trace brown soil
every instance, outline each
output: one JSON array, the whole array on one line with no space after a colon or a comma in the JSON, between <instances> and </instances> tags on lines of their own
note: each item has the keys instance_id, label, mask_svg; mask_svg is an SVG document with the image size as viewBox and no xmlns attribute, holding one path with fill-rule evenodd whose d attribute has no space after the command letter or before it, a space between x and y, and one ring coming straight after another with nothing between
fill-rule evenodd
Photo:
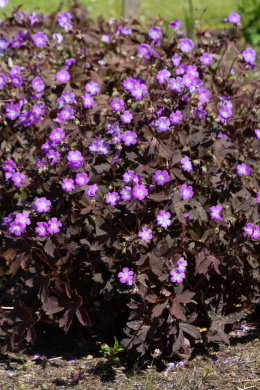
<instances>
[{"instance_id":1,"label":"brown soil","mask_svg":"<svg viewBox=\"0 0 260 390\"><path fill-rule=\"evenodd\" d=\"M151 362L146 362L139 368L135 367L131 369L126 360L122 367L114 369L114 374L100 370L97 366L98 362L104 360L98 352L99 348L87 355L77 358L72 354L56 351L56 357L48 357L50 354L42 355L39 359L31 361L32 355L40 350L21 355L10 353L0 356L0 390L7 390L36 389L43 390L60 390L72 388L79 390L99 390L103 389L112 390L153 390L157 389L164 390L193 390L198 389L213 390L255 390L260 389L260 350L259 329L253 326L243 337L237 337L235 332L231 332L230 346L222 344L207 344L199 341L189 357L179 354L175 358L167 361L161 356L155 358L151 367ZM171 361L175 361L175 366L166 374L167 364ZM180 360L186 361L184 367L177 365ZM72 380L77 378L80 371L81 375L79 380Z\"/></svg>"}]
</instances>

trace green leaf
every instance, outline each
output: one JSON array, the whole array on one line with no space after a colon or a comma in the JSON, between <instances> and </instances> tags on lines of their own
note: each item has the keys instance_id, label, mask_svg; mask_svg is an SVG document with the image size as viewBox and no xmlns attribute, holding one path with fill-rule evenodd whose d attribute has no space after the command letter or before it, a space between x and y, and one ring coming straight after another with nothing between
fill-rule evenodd
<instances>
[{"instance_id":1,"label":"green leaf","mask_svg":"<svg viewBox=\"0 0 260 390\"><path fill-rule=\"evenodd\" d=\"M114 350L118 350L116 349L119 347L119 343L115 335L114 337L114 341L115 339L114 346Z\"/></svg>"},{"instance_id":2,"label":"green leaf","mask_svg":"<svg viewBox=\"0 0 260 390\"><path fill-rule=\"evenodd\" d=\"M114 357L112 361L114 362L112 363L115 363L118 367L121 366L121 362L119 358L120 357Z\"/></svg>"},{"instance_id":3,"label":"green leaf","mask_svg":"<svg viewBox=\"0 0 260 390\"><path fill-rule=\"evenodd\" d=\"M207 368L204 375L204 378L208 378L207 377L209 373L209 369Z\"/></svg>"}]
</instances>

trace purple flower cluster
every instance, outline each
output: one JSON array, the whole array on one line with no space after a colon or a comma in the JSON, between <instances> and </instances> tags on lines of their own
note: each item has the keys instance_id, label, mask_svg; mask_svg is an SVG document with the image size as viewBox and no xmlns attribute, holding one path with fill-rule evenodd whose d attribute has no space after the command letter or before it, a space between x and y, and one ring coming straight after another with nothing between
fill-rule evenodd
<instances>
[{"instance_id":1,"label":"purple flower cluster","mask_svg":"<svg viewBox=\"0 0 260 390\"><path fill-rule=\"evenodd\" d=\"M171 277L171 281L173 282L182 283L185 277L185 273L187 265L187 261L182 257L178 260L177 264L177 268L172 270L170 273Z\"/></svg>"},{"instance_id":2,"label":"purple flower cluster","mask_svg":"<svg viewBox=\"0 0 260 390\"><path fill-rule=\"evenodd\" d=\"M19 187L24 184L25 179L25 175L17 171L16 173L16 163L14 162L10 159L9 159L3 162L3 169L5 172L5 179L6 181L11 178L12 182L15 187Z\"/></svg>"},{"instance_id":3,"label":"purple flower cluster","mask_svg":"<svg viewBox=\"0 0 260 390\"><path fill-rule=\"evenodd\" d=\"M98 136L95 142L94 140L91 145L89 147L89 151L93 153L97 153L101 155L105 155L108 154L109 146L110 145L103 140L100 140Z\"/></svg>"},{"instance_id":4,"label":"purple flower cluster","mask_svg":"<svg viewBox=\"0 0 260 390\"><path fill-rule=\"evenodd\" d=\"M145 84L139 80L134 79L130 77L123 82L123 85L126 91L130 92L132 96L133 97L138 100L142 100L143 96L145 96L147 93L147 88Z\"/></svg>"}]
</instances>

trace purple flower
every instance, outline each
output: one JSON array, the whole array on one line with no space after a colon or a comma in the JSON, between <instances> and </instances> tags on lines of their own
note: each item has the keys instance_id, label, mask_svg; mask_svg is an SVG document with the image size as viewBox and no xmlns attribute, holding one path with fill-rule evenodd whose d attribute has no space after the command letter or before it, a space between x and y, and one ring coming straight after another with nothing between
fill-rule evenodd
<instances>
[{"instance_id":1,"label":"purple flower","mask_svg":"<svg viewBox=\"0 0 260 390\"><path fill-rule=\"evenodd\" d=\"M247 164L243 163L237 166L237 170L239 174L244 176L248 176L250 172L250 167L249 167L245 165Z\"/></svg>"},{"instance_id":2,"label":"purple flower","mask_svg":"<svg viewBox=\"0 0 260 390\"><path fill-rule=\"evenodd\" d=\"M195 77L190 74L185 74L183 77L183 83L188 89L195 84Z\"/></svg>"},{"instance_id":3,"label":"purple flower","mask_svg":"<svg viewBox=\"0 0 260 390\"><path fill-rule=\"evenodd\" d=\"M255 50L252 49L252 48L248 48L242 52L242 55L245 62L250 64L254 63L254 62L256 58L256 54Z\"/></svg>"},{"instance_id":4,"label":"purple flower","mask_svg":"<svg viewBox=\"0 0 260 390\"><path fill-rule=\"evenodd\" d=\"M133 189L133 194L134 198L136 198L140 200L142 200L148 195L148 191L143 184L139 185L135 185Z\"/></svg>"},{"instance_id":5,"label":"purple flower","mask_svg":"<svg viewBox=\"0 0 260 390\"><path fill-rule=\"evenodd\" d=\"M22 85L23 84L23 80L21 75L20 74L16 74L16 75L10 77L11 82L14 87L17 87Z\"/></svg>"},{"instance_id":6,"label":"purple flower","mask_svg":"<svg viewBox=\"0 0 260 390\"><path fill-rule=\"evenodd\" d=\"M178 270L181 272L179 273L184 272L185 272L187 265L187 261L182 257L181 257L176 264L177 264Z\"/></svg>"},{"instance_id":7,"label":"purple flower","mask_svg":"<svg viewBox=\"0 0 260 390\"><path fill-rule=\"evenodd\" d=\"M167 171L166 170L160 171L162 170L157 170L154 176L153 175L153 180L159 185L163 185L165 183L169 181L169 176Z\"/></svg>"},{"instance_id":8,"label":"purple flower","mask_svg":"<svg viewBox=\"0 0 260 390\"><path fill-rule=\"evenodd\" d=\"M65 133L62 128L56 128L52 130L49 137L51 141L55 143L58 143L62 142L62 141L65 137Z\"/></svg>"},{"instance_id":9,"label":"purple flower","mask_svg":"<svg viewBox=\"0 0 260 390\"><path fill-rule=\"evenodd\" d=\"M201 64L205 66L210 65L213 63L213 59L212 55L209 54L209 53L205 53L201 56L200 57L200 62L203 63Z\"/></svg>"},{"instance_id":10,"label":"purple flower","mask_svg":"<svg viewBox=\"0 0 260 390\"><path fill-rule=\"evenodd\" d=\"M65 178L62 183L62 187L66 192L70 192L75 189L75 187L74 180L70 178Z\"/></svg>"},{"instance_id":11,"label":"purple flower","mask_svg":"<svg viewBox=\"0 0 260 390\"><path fill-rule=\"evenodd\" d=\"M41 237L46 237L44 236L48 235L48 224L45 222L37 222L37 227L35 228L35 232Z\"/></svg>"},{"instance_id":12,"label":"purple flower","mask_svg":"<svg viewBox=\"0 0 260 390\"><path fill-rule=\"evenodd\" d=\"M191 198L194 194L192 186L188 186L185 184L183 184L180 192L180 196L182 196L184 200L187 200Z\"/></svg>"},{"instance_id":13,"label":"purple flower","mask_svg":"<svg viewBox=\"0 0 260 390\"><path fill-rule=\"evenodd\" d=\"M227 107L223 107L225 108L220 108L218 112L219 116L225 121L232 116L232 110L231 110Z\"/></svg>"},{"instance_id":14,"label":"purple flower","mask_svg":"<svg viewBox=\"0 0 260 390\"><path fill-rule=\"evenodd\" d=\"M63 123L62 122L70 120L73 114L74 114L74 110L70 107L65 107L61 112L57 114L57 118L59 123Z\"/></svg>"},{"instance_id":15,"label":"purple flower","mask_svg":"<svg viewBox=\"0 0 260 390\"><path fill-rule=\"evenodd\" d=\"M210 97L210 93L209 90L202 88L201 87L198 91L198 92L197 96L199 101L203 104L209 101Z\"/></svg>"},{"instance_id":16,"label":"purple flower","mask_svg":"<svg viewBox=\"0 0 260 390\"><path fill-rule=\"evenodd\" d=\"M125 283L133 281L133 276L134 272L133 271L129 271L129 268L125 267L126 268L123 268L121 272L118 273L118 277L120 278L120 282L123 283Z\"/></svg>"},{"instance_id":17,"label":"purple flower","mask_svg":"<svg viewBox=\"0 0 260 390\"><path fill-rule=\"evenodd\" d=\"M216 206L212 206L210 209L210 213L211 219L215 219L215 220L219 221L221 220L223 215L222 212L222 206L218 205Z\"/></svg>"},{"instance_id":18,"label":"purple flower","mask_svg":"<svg viewBox=\"0 0 260 390\"><path fill-rule=\"evenodd\" d=\"M83 100L83 107L86 108L91 108L93 106L94 102L94 100L90 94L86 93L86 94L81 96L81 97Z\"/></svg>"},{"instance_id":19,"label":"purple flower","mask_svg":"<svg viewBox=\"0 0 260 390\"><path fill-rule=\"evenodd\" d=\"M40 92L45 89L45 85L41 78L41 77L38 76L34 78L31 83L32 85L32 87L35 91Z\"/></svg>"},{"instance_id":20,"label":"purple flower","mask_svg":"<svg viewBox=\"0 0 260 390\"><path fill-rule=\"evenodd\" d=\"M76 176L75 182L80 186L84 186L89 182L89 178L87 174L85 173L78 173Z\"/></svg>"},{"instance_id":21,"label":"purple flower","mask_svg":"<svg viewBox=\"0 0 260 390\"><path fill-rule=\"evenodd\" d=\"M68 160L68 165L70 169L78 169L82 167L83 163L83 156L82 156L80 151L76 150L77 151L70 151L67 158Z\"/></svg>"},{"instance_id":22,"label":"purple flower","mask_svg":"<svg viewBox=\"0 0 260 390\"><path fill-rule=\"evenodd\" d=\"M124 113L120 115L120 118L124 124L128 124L132 121L133 117L133 115L129 112L131 111L127 111L127 110L123 112Z\"/></svg>"},{"instance_id":23,"label":"purple flower","mask_svg":"<svg viewBox=\"0 0 260 390\"><path fill-rule=\"evenodd\" d=\"M132 176L132 180L134 185L141 185L142 183L140 174L136 173L138 174L136 174Z\"/></svg>"},{"instance_id":24,"label":"purple flower","mask_svg":"<svg viewBox=\"0 0 260 390\"><path fill-rule=\"evenodd\" d=\"M123 181L127 186L127 184L131 184L133 176L134 176L134 171L132 170L128 170L130 171L125 172L123 176Z\"/></svg>"},{"instance_id":25,"label":"purple flower","mask_svg":"<svg viewBox=\"0 0 260 390\"><path fill-rule=\"evenodd\" d=\"M191 51L194 48L194 44L192 40L188 38L184 38L180 39L180 45L179 43L180 49L181 51L186 53Z\"/></svg>"},{"instance_id":26,"label":"purple flower","mask_svg":"<svg viewBox=\"0 0 260 390\"><path fill-rule=\"evenodd\" d=\"M175 92L180 93L181 91L184 87L183 79L181 77L177 77L175 80L175 78L171 78L169 82L169 86L170 90Z\"/></svg>"},{"instance_id":27,"label":"purple flower","mask_svg":"<svg viewBox=\"0 0 260 390\"><path fill-rule=\"evenodd\" d=\"M120 193L121 197L122 200L125 201L130 201L133 197L133 193L131 187L127 186L126 187L122 189Z\"/></svg>"},{"instance_id":28,"label":"purple flower","mask_svg":"<svg viewBox=\"0 0 260 390\"><path fill-rule=\"evenodd\" d=\"M176 112L172 112L170 115L170 120L171 124L177 125L178 124L183 120L183 116L181 112L182 111L177 110Z\"/></svg>"},{"instance_id":29,"label":"purple flower","mask_svg":"<svg viewBox=\"0 0 260 390\"><path fill-rule=\"evenodd\" d=\"M48 222L48 232L51 233L57 233L61 230L59 229L62 225L60 221L58 221L58 219L54 217L55 218L51 218Z\"/></svg>"},{"instance_id":30,"label":"purple flower","mask_svg":"<svg viewBox=\"0 0 260 390\"><path fill-rule=\"evenodd\" d=\"M165 131L169 130L170 124L171 124L169 119L165 117L161 117L155 122L155 126L156 126L158 131L161 132L167 132Z\"/></svg>"},{"instance_id":31,"label":"purple flower","mask_svg":"<svg viewBox=\"0 0 260 390\"><path fill-rule=\"evenodd\" d=\"M184 278L185 278L185 274L174 270L173 269L170 273L171 277L171 281L173 282L182 283Z\"/></svg>"},{"instance_id":32,"label":"purple flower","mask_svg":"<svg viewBox=\"0 0 260 390\"><path fill-rule=\"evenodd\" d=\"M136 83L136 80L130 77L128 78L125 80L124 79L123 86L127 91L132 91L133 88Z\"/></svg>"},{"instance_id":33,"label":"purple flower","mask_svg":"<svg viewBox=\"0 0 260 390\"><path fill-rule=\"evenodd\" d=\"M136 83L131 91L132 96L136 99L139 100L141 100L142 99L145 94L146 96L147 90L147 88L145 84Z\"/></svg>"},{"instance_id":34,"label":"purple flower","mask_svg":"<svg viewBox=\"0 0 260 390\"><path fill-rule=\"evenodd\" d=\"M91 197L95 197L96 194L94 193L98 190L98 186L95 184L93 185L88 186L88 188L86 192L87 196Z\"/></svg>"},{"instance_id":35,"label":"purple flower","mask_svg":"<svg viewBox=\"0 0 260 390\"><path fill-rule=\"evenodd\" d=\"M166 80L168 83L169 78L171 75L171 73L166 69L162 69L164 70L159 71L156 76L156 80L157 79L159 83L164 84Z\"/></svg>"},{"instance_id":36,"label":"purple flower","mask_svg":"<svg viewBox=\"0 0 260 390\"><path fill-rule=\"evenodd\" d=\"M255 129L255 133L258 139L260 139L260 129Z\"/></svg>"},{"instance_id":37,"label":"purple flower","mask_svg":"<svg viewBox=\"0 0 260 390\"><path fill-rule=\"evenodd\" d=\"M40 213L44 212L48 212L50 208L51 204L51 202L44 197L42 198L40 198L36 199L36 200L32 206L32 207L35 211L36 212Z\"/></svg>"},{"instance_id":38,"label":"purple flower","mask_svg":"<svg viewBox=\"0 0 260 390\"><path fill-rule=\"evenodd\" d=\"M54 144L53 142L49 140L50 141L46 141L43 145L42 143L41 150L42 150L44 154L46 154L55 146L55 142Z\"/></svg>"},{"instance_id":39,"label":"purple flower","mask_svg":"<svg viewBox=\"0 0 260 390\"><path fill-rule=\"evenodd\" d=\"M167 228L171 223L171 216L169 212L165 212L165 210L161 210L157 216L157 224L163 227L163 228Z\"/></svg>"},{"instance_id":40,"label":"purple flower","mask_svg":"<svg viewBox=\"0 0 260 390\"><path fill-rule=\"evenodd\" d=\"M144 227L143 226L142 231L139 232L138 235L142 240L143 241L145 242L151 239L152 239L152 230Z\"/></svg>"},{"instance_id":41,"label":"purple flower","mask_svg":"<svg viewBox=\"0 0 260 390\"><path fill-rule=\"evenodd\" d=\"M176 75L184 75L185 71L186 73L187 67L187 66L183 64L179 66L178 67L176 70Z\"/></svg>"},{"instance_id":42,"label":"purple flower","mask_svg":"<svg viewBox=\"0 0 260 390\"><path fill-rule=\"evenodd\" d=\"M45 111L43 108L36 104L35 103L32 110L32 114L34 114L39 117L42 115L44 115Z\"/></svg>"},{"instance_id":43,"label":"purple flower","mask_svg":"<svg viewBox=\"0 0 260 390\"><path fill-rule=\"evenodd\" d=\"M0 0L0 8L5 8L7 6L8 0Z\"/></svg>"},{"instance_id":44,"label":"purple flower","mask_svg":"<svg viewBox=\"0 0 260 390\"><path fill-rule=\"evenodd\" d=\"M4 88L2 87L5 86L7 83L7 79L5 75L6 74L1 73L0 76L0 89Z\"/></svg>"},{"instance_id":45,"label":"purple flower","mask_svg":"<svg viewBox=\"0 0 260 390\"><path fill-rule=\"evenodd\" d=\"M243 228L245 232L251 236L253 232L254 228L254 227L252 223L247 223L247 225Z\"/></svg>"},{"instance_id":46,"label":"purple flower","mask_svg":"<svg viewBox=\"0 0 260 390\"><path fill-rule=\"evenodd\" d=\"M152 52L150 45L143 43L141 45L140 43L138 50L139 54L143 56L144 57L144 61L148 60L151 56Z\"/></svg>"},{"instance_id":47,"label":"purple flower","mask_svg":"<svg viewBox=\"0 0 260 390\"><path fill-rule=\"evenodd\" d=\"M4 219L4 221L3 221L6 228L7 229L9 229L11 223L14 222L16 216L14 215L16 214L11 213L6 217Z\"/></svg>"},{"instance_id":48,"label":"purple flower","mask_svg":"<svg viewBox=\"0 0 260 390\"><path fill-rule=\"evenodd\" d=\"M260 203L260 191L258 191L256 201L257 199L257 203Z\"/></svg>"},{"instance_id":49,"label":"purple flower","mask_svg":"<svg viewBox=\"0 0 260 390\"><path fill-rule=\"evenodd\" d=\"M181 160L182 168L184 171L190 172L192 169L192 165L191 161L190 161L188 156L185 156L187 157L183 157Z\"/></svg>"},{"instance_id":50,"label":"purple flower","mask_svg":"<svg viewBox=\"0 0 260 390\"><path fill-rule=\"evenodd\" d=\"M13 184L15 187L19 187L24 184L25 176L26 175L19 173L21 172L17 172L12 175L11 179L13 182Z\"/></svg>"},{"instance_id":51,"label":"purple flower","mask_svg":"<svg viewBox=\"0 0 260 390\"><path fill-rule=\"evenodd\" d=\"M151 27L149 31L149 35L153 40L157 40L160 39L161 35L161 28L158 26L155 26Z\"/></svg>"},{"instance_id":52,"label":"purple flower","mask_svg":"<svg viewBox=\"0 0 260 390\"><path fill-rule=\"evenodd\" d=\"M111 109L116 112L121 112L124 108L124 102L123 100L118 98L114 98L110 104Z\"/></svg>"},{"instance_id":53,"label":"purple flower","mask_svg":"<svg viewBox=\"0 0 260 390\"><path fill-rule=\"evenodd\" d=\"M175 21L172 21L168 24L171 24L169 25L175 29L173 30L178 30L180 28L181 24L181 23L180 19L176 19Z\"/></svg>"},{"instance_id":54,"label":"purple flower","mask_svg":"<svg viewBox=\"0 0 260 390\"><path fill-rule=\"evenodd\" d=\"M62 94L62 95L55 101L59 103L59 109L64 108L65 105L68 104L74 104L75 102L75 94L73 92L65 91Z\"/></svg>"},{"instance_id":55,"label":"purple flower","mask_svg":"<svg viewBox=\"0 0 260 390\"><path fill-rule=\"evenodd\" d=\"M123 143L127 146L134 145L137 143L136 137L137 139L137 134L135 132L127 131L126 132L126 133L122 135L122 140L125 142Z\"/></svg>"},{"instance_id":56,"label":"purple flower","mask_svg":"<svg viewBox=\"0 0 260 390\"><path fill-rule=\"evenodd\" d=\"M98 84L92 81L91 81L85 85L85 90L92 96L93 96L100 92L100 88L99 88Z\"/></svg>"},{"instance_id":57,"label":"purple flower","mask_svg":"<svg viewBox=\"0 0 260 390\"><path fill-rule=\"evenodd\" d=\"M64 83L70 80L70 76L68 72L65 70L63 70L56 73L56 81L59 82Z\"/></svg>"},{"instance_id":58,"label":"purple flower","mask_svg":"<svg viewBox=\"0 0 260 390\"><path fill-rule=\"evenodd\" d=\"M15 234L17 236L21 236L22 232L24 232L26 228L26 225L19 222L13 222L10 224L9 231L9 232Z\"/></svg>"},{"instance_id":59,"label":"purple flower","mask_svg":"<svg viewBox=\"0 0 260 390\"><path fill-rule=\"evenodd\" d=\"M97 136L97 140L92 142L92 143L89 148L90 151L93 152L97 152L99 154L107 154L108 152L109 144L107 143L103 140L100 140Z\"/></svg>"},{"instance_id":60,"label":"purple flower","mask_svg":"<svg viewBox=\"0 0 260 390\"><path fill-rule=\"evenodd\" d=\"M180 62L180 57L176 52L172 57L172 59L171 59L174 66L177 67L179 66Z\"/></svg>"},{"instance_id":61,"label":"purple flower","mask_svg":"<svg viewBox=\"0 0 260 390\"><path fill-rule=\"evenodd\" d=\"M6 172L14 173L14 172L16 168L16 163L14 162L10 159L9 159L3 162L3 170Z\"/></svg>"},{"instance_id":62,"label":"purple flower","mask_svg":"<svg viewBox=\"0 0 260 390\"><path fill-rule=\"evenodd\" d=\"M42 32L36 32L38 33L34 34L32 38L36 47L44 47L47 43L48 39L47 35Z\"/></svg>"},{"instance_id":63,"label":"purple flower","mask_svg":"<svg viewBox=\"0 0 260 390\"><path fill-rule=\"evenodd\" d=\"M70 13L65 12L61 12L58 16L57 21L58 19L58 24L65 29L66 32L68 32L71 27L71 17Z\"/></svg>"},{"instance_id":64,"label":"purple flower","mask_svg":"<svg viewBox=\"0 0 260 390\"><path fill-rule=\"evenodd\" d=\"M74 58L70 58L66 60L65 61L65 70L67 71L71 65L75 64L76 63L76 59Z\"/></svg>"},{"instance_id":65,"label":"purple flower","mask_svg":"<svg viewBox=\"0 0 260 390\"><path fill-rule=\"evenodd\" d=\"M21 213L19 213L16 215L15 222L21 222L19 223L26 225L24 226L29 225L31 224L31 222L29 216L30 215L26 212L24 211Z\"/></svg>"},{"instance_id":66,"label":"purple flower","mask_svg":"<svg viewBox=\"0 0 260 390\"><path fill-rule=\"evenodd\" d=\"M253 231L251 235L251 237L252 239L257 240L260 238L260 225L255 226L253 227Z\"/></svg>"},{"instance_id":67,"label":"purple flower","mask_svg":"<svg viewBox=\"0 0 260 390\"><path fill-rule=\"evenodd\" d=\"M203 110L203 106L200 104L199 103L198 108L194 109L194 114L195 118L200 119L205 119L207 115L207 111Z\"/></svg>"},{"instance_id":68,"label":"purple flower","mask_svg":"<svg viewBox=\"0 0 260 390\"><path fill-rule=\"evenodd\" d=\"M11 45L13 47L11 48L18 49L23 45L24 41L20 38L21 39L16 38L14 39L13 40Z\"/></svg>"},{"instance_id":69,"label":"purple flower","mask_svg":"<svg viewBox=\"0 0 260 390\"><path fill-rule=\"evenodd\" d=\"M233 12L232 11L229 15L228 19L230 23L235 25L239 23L240 21L240 15L237 13Z\"/></svg>"},{"instance_id":70,"label":"purple flower","mask_svg":"<svg viewBox=\"0 0 260 390\"><path fill-rule=\"evenodd\" d=\"M55 149L50 149L48 153L46 155L48 159L49 160L51 165L53 165L58 162L60 157L60 153L59 152L54 150Z\"/></svg>"},{"instance_id":71,"label":"purple flower","mask_svg":"<svg viewBox=\"0 0 260 390\"><path fill-rule=\"evenodd\" d=\"M108 203L112 205L113 206L114 206L120 201L120 197L117 192L111 192L113 193L108 192L106 198L106 203Z\"/></svg>"},{"instance_id":72,"label":"purple flower","mask_svg":"<svg viewBox=\"0 0 260 390\"><path fill-rule=\"evenodd\" d=\"M129 35L132 34L132 29L130 27L119 25L117 30L117 34Z\"/></svg>"}]
</instances>

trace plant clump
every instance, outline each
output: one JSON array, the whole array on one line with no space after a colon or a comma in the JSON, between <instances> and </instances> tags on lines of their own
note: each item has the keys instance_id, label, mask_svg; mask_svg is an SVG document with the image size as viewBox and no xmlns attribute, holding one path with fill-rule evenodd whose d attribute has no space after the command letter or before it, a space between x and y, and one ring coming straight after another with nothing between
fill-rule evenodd
<instances>
[{"instance_id":1,"label":"plant clump","mask_svg":"<svg viewBox=\"0 0 260 390\"><path fill-rule=\"evenodd\" d=\"M260 197L259 156L260 152L259 111L260 96L256 85L245 84L245 76L255 65L255 52L252 48L239 49L239 15L234 13L228 18L233 27L213 37L210 32L198 29L196 41L185 37L179 20L172 21L167 31L163 19L153 20L148 30L135 20L111 20L106 24L101 16L95 24L82 6L76 2L67 12L56 12L47 17L39 13L24 13L15 8L12 16L3 20L0 37L1 47L0 95L1 103L1 219L2 266L5 277L5 293L0 304L14 309L6 310L1 322L2 333L5 337L4 351L12 349L24 339L33 343L41 326L47 328L58 326L66 332L72 327L85 326L89 335L98 332L116 335L122 345L142 355L151 355L156 348L171 355L180 350L189 353L192 341L201 338L200 326L207 326L203 336L208 340L230 342L224 325L234 324L244 316L244 309L259 302L259 209Z\"/></svg>"}]
</instances>

